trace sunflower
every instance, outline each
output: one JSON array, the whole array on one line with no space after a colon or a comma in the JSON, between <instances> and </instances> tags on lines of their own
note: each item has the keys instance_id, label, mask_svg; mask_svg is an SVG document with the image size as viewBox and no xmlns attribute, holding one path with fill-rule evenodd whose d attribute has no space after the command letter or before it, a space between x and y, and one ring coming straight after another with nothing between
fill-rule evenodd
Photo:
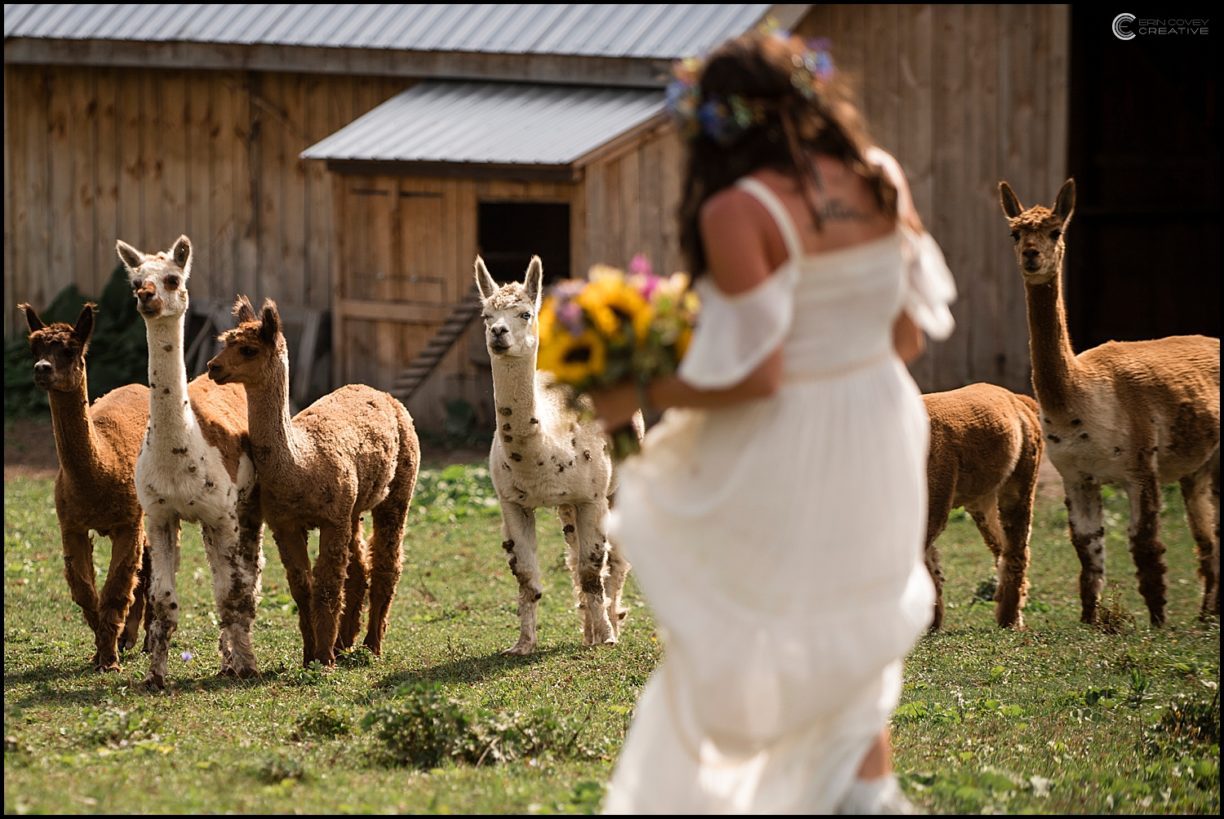
<instances>
[{"instance_id":1,"label":"sunflower","mask_svg":"<svg viewBox=\"0 0 1224 819\"><path fill-rule=\"evenodd\" d=\"M561 382L572 385L579 385L590 379L603 374L606 364L607 352L604 340L594 330L586 329L578 338L565 333L558 334L541 346L538 365L539 369L551 372Z\"/></svg>"},{"instance_id":2,"label":"sunflower","mask_svg":"<svg viewBox=\"0 0 1224 819\"><path fill-rule=\"evenodd\" d=\"M592 271L593 279L578 295L576 300L599 330L610 340L622 340L628 335L625 331L628 326L636 325L639 314L648 308L648 304L638 292L626 282L622 275L609 273L602 270L598 276Z\"/></svg>"}]
</instances>

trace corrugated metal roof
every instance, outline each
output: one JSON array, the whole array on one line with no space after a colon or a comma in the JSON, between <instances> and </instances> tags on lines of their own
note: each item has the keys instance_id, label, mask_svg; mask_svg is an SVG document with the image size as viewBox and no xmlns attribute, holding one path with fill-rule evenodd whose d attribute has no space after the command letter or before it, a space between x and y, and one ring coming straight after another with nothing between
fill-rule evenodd
<instances>
[{"instance_id":1,"label":"corrugated metal roof","mask_svg":"<svg viewBox=\"0 0 1224 819\"><path fill-rule=\"evenodd\" d=\"M428 81L406 90L300 154L309 159L539 165L567 166L622 133L642 124L662 110L663 96L658 90L615 89L512 84Z\"/></svg>"},{"instance_id":2,"label":"corrugated metal roof","mask_svg":"<svg viewBox=\"0 0 1224 819\"><path fill-rule=\"evenodd\" d=\"M700 52L731 36L746 32L768 12L770 4L604 4L10 4L4 4L4 38L23 38L285 45L423 51L566 55L642 58L674 58Z\"/></svg>"}]
</instances>

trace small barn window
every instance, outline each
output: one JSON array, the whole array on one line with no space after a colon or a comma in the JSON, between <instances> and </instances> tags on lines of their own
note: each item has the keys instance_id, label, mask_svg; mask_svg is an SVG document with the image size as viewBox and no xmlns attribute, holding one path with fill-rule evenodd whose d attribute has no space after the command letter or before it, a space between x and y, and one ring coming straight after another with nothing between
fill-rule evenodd
<instances>
[{"instance_id":1,"label":"small barn window","mask_svg":"<svg viewBox=\"0 0 1224 819\"><path fill-rule=\"evenodd\" d=\"M499 283L521 280L533 255L541 256L546 284L571 276L570 205L563 203L485 202L478 205L478 241L479 251L490 272Z\"/></svg>"}]
</instances>

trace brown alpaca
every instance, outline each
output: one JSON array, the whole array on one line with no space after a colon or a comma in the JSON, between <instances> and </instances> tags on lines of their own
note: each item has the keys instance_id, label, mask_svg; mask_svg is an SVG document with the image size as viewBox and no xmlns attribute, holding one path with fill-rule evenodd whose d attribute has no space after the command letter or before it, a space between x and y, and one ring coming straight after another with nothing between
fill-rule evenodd
<instances>
[{"instance_id":1,"label":"brown alpaca","mask_svg":"<svg viewBox=\"0 0 1224 819\"><path fill-rule=\"evenodd\" d=\"M233 308L240 325L220 336L225 348L207 364L209 376L219 383L240 383L246 388L252 447L263 490L263 514L274 535L299 612L304 665L316 659L326 666L334 665L336 651L350 647L356 638L367 584L361 514L371 510L374 534L368 546L370 611L365 645L378 656L402 567L402 537L419 467L420 450L412 419L401 403L388 394L363 385L348 385L323 397L290 420L288 354L276 305L267 299L258 318L246 297L240 297ZM319 556L312 573L307 548L307 531L320 529Z\"/></svg>"},{"instance_id":2,"label":"brown alpaca","mask_svg":"<svg viewBox=\"0 0 1224 819\"><path fill-rule=\"evenodd\" d=\"M924 395L931 430L928 464L929 501L925 559L937 592L932 630L940 629L943 619L942 576L935 540L945 528L951 509L962 505L971 516L995 559L997 577L995 617L999 626L1023 628L1022 609L1026 598L1030 532L1039 465L1043 448L1037 403L1032 398L983 382L951 391Z\"/></svg>"},{"instance_id":3,"label":"brown alpaca","mask_svg":"<svg viewBox=\"0 0 1224 819\"><path fill-rule=\"evenodd\" d=\"M55 502L61 533L65 572L72 597L95 636L96 649L91 661L96 671L119 671L119 654L135 645L145 607L146 571L140 571L145 548L141 509L134 486L136 463L148 416L148 389L142 385L130 385L111 391L89 406L85 358L93 328L95 305L86 303L74 327L64 323L45 325L30 305L20 304L30 330L29 343L34 357L34 383L48 394L60 468L55 481ZM96 589L91 530L111 539L112 549L107 577L100 599Z\"/></svg>"},{"instance_id":4,"label":"brown alpaca","mask_svg":"<svg viewBox=\"0 0 1224 819\"><path fill-rule=\"evenodd\" d=\"M1066 180L1052 208L1036 205L1025 210L1008 184L1000 181L1000 198L1011 232L1026 294L1034 386L1049 456L1064 482L1071 538L1081 563L1080 588L1083 622L1094 622L1104 581L1104 534L1100 484L1109 483L1125 488L1130 502L1129 541L1141 589L1154 627L1164 624L1166 596L1164 549L1158 534L1162 484L1179 480L1199 558L1199 573L1205 585L1200 615L1218 614L1220 465L1220 340L1196 335L1135 342L1109 342L1075 355L1068 335L1061 283L1066 230L1076 203L1074 180Z\"/></svg>"}]
</instances>

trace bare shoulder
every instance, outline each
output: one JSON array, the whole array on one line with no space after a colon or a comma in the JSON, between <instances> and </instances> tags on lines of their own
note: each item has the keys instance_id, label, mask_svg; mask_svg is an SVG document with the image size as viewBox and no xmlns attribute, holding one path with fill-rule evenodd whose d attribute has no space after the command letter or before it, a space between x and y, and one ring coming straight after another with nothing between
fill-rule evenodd
<instances>
[{"instance_id":1,"label":"bare shoulder","mask_svg":"<svg viewBox=\"0 0 1224 819\"><path fill-rule=\"evenodd\" d=\"M700 212L700 224L703 230L743 229L753 226L758 206L754 197L742 188L732 185L710 196L702 205Z\"/></svg>"},{"instance_id":2,"label":"bare shoulder","mask_svg":"<svg viewBox=\"0 0 1224 819\"><path fill-rule=\"evenodd\" d=\"M766 237L770 218L751 194L737 187L729 187L712 196L703 204L700 215L700 228L707 259L708 271L719 290L729 295L737 294L751 289L769 276L772 269L766 247Z\"/></svg>"}]
</instances>

